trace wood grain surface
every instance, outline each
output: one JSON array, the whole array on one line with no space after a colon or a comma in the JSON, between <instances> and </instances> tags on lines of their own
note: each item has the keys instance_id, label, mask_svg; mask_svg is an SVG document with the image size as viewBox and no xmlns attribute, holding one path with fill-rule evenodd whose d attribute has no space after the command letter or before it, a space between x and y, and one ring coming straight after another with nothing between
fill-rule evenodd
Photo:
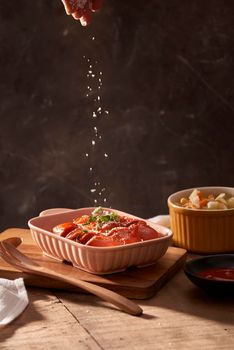
<instances>
[{"instance_id":1,"label":"wood grain surface","mask_svg":"<svg viewBox=\"0 0 234 350\"><path fill-rule=\"evenodd\" d=\"M91 295L71 292L27 287L30 304L23 314L6 327L0 330L0 350L68 350L72 349L87 350L127 350L131 349L138 350L163 350L167 349L180 350L195 350L199 349L212 350L233 350L234 336L234 301L219 297L208 296L192 284L181 270L155 295L149 299L138 301L144 312L141 317L134 317L121 312L108 303L101 300Z\"/></svg>"},{"instance_id":2,"label":"wood grain surface","mask_svg":"<svg viewBox=\"0 0 234 350\"><path fill-rule=\"evenodd\" d=\"M140 268L130 268L123 272L119 273L102 276L91 274L73 267L69 265L43 255L41 251L33 241L29 230L19 229L15 228L4 231L0 236L0 240L15 236L20 236L23 240L23 244L18 248L23 252L44 266L66 275L72 270L77 278L94 283L115 291L130 298L141 299L145 299L153 296L182 266L186 257L186 250L174 247L170 247L165 255L155 264L151 266ZM79 292L82 290L63 282L54 280L45 277L22 273L9 265L0 259L0 272L2 277L12 279L22 276L25 280L25 284L29 286L33 286L56 289L62 289Z\"/></svg>"}]
</instances>

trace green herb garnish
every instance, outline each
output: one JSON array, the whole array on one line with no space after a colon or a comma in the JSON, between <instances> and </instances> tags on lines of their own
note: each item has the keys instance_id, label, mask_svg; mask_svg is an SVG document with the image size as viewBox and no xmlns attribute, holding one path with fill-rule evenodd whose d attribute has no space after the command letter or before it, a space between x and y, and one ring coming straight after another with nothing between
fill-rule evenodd
<instances>
[{"instance_id":1,"label":"green herb garnish","mask_svg":"<svg viewBox=\"0 0 234 350\"><path fill-rule=\"evenodd\" d=\"M92 222L96 221L101 224L104 223L111 221L117 221L119 220L119 216L115 213L114 212L106 213L106 211L101 207L99 207L95 209L90 216L88 221L84 224L87 225Z\"/></svg>"},{"instance_id":2,"label":"green herb garnish","mask_svg":"<svg viewBox=\"0 0 234 350\"><path fill-rule=\"evenodd\" d=\"M119 216L116 214L112 212L112 213L104 215L98 216L98 221L101 222L117 221L118 221Z\"/></svg>"}]
</instances>

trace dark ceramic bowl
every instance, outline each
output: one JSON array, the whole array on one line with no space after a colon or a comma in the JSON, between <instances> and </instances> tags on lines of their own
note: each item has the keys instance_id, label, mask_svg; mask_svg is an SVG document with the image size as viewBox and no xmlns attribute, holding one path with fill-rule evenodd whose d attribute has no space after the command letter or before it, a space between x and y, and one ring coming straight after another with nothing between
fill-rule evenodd
<instances>
[{"instance_id":1,"label":"dark ceramic bowl","mask_svg":"<svg viewBox=\"0 0 234 350\"><path fill-rule=\"evenodd\" d=\"M185 264L184 271L186 275L194 284L203 289L207 292L217 294L232 294L234 298L234 280L233 276L234 266L234 254L220 254L218 255L211 255L195 259L189 261ZM225 270L223 269L229 270L231 275L228 280L225 276L217 278L218 274ZM208 276L203 276L208 270L213 273ZM211 275L213 275L212 279Z\"/></svg>"}]
</instances>

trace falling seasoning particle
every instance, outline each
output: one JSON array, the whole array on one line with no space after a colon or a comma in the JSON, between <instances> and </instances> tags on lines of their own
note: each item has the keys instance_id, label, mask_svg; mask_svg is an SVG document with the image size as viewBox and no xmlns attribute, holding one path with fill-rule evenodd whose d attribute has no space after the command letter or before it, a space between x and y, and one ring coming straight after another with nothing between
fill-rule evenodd
<instances>
[{"instance_id":1,"label":"falling seasoning particle","mask_svg":"<svg viewBox=\"0 0 234 350\"><path fill-rule=\"evenodd\" d=\"M68 29L65 29L63 32L63 36L67 36L69 32Z\"/></svg>"},{"instance_id":2,"label":"falling seasoning particle","mask_svg":"<svg viewBox=\"0 0 234 350\"><path fill-rule=\"evenodd\" d=\"M98 122L104 117L103 114L108 115L109 113L102 104L102 98L101 94L103 89L103 72L98 69L98 60L93 59L86 56L82 56L85 60L86 66L86 71L85 73L87 81L86 95L88 99L93 105L93 109L90 114L91 117L96 118L93 122L93 124L91 127L91 131L93 128L93 133L89 141L91 150L89 153L84 153L88 160L91 156L95 150L95 148L102 144L102 138L101 134L102 130L99 126ZM106 203L108 198L103 198L106 194L106 189L101 182L97 181L96 177L95 182L92 180L89 190L93 195L93 202L94 206L102 205L98 202ZM93 178L96 172L96 168L95 164L89 164L88 168L90 172L90 177ZM107 153L103 152L101 156L105 159L111 156ZM90 40L94 41L97 38L90 36Z\"/></svg>"}]
</instances>

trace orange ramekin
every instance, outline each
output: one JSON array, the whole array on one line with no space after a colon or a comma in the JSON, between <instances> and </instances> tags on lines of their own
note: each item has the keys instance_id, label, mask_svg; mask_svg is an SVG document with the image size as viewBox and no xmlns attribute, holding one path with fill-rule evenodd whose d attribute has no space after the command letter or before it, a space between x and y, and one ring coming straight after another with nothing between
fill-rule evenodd
<instances>
[{"instance_id":1,"label":"orange ramekin","mask_svg":"<svg viewBox=\"0 0 234 350\"><path fill-rule=\"evenodd\" d=\"M186 189L172 194L168 199L168 203L171 227L173 234L173 242L175 246L184 248L191 252L202 254L217 253L234 252L234 208L228 209L196 209L186 208L179 205L179 202L182 197L188 197L192 193L193 189ZM216 196L221 193L225 193L229 196L234 196L234 187L201 187L196 189L201 191L206 195L213 194Z\"/></svg>"}]
</instances>

